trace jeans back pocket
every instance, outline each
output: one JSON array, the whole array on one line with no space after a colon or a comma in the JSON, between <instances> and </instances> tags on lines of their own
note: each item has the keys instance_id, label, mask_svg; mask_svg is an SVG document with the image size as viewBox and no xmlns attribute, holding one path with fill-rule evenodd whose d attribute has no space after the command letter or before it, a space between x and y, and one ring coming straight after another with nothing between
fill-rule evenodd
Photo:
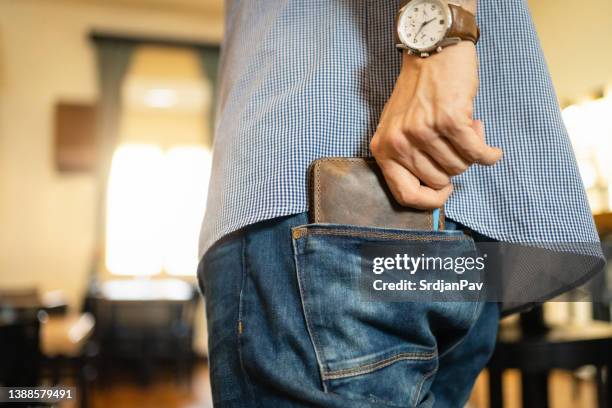
<instances>
[{"instance_id":1,"label":"jeans back pocket","mask_svg":"<svg viewBox=\"0 0 612 408\"><path fill-rule=\"evenodd\" d=\"M293 228L293 246L302 305L308 330L317 358L324 391L340 394L348 398L366 400L381 405L403 407L429 406L434 403L428 389L437 369L438 355L463 337L476 320L479 302L386 302L365 300L360 289L362 266L361 247L366 244L392 243L404 247L410 253L413 243L430 246L444 241L446 250L459 254L474 249L473 241L460 231L429 232L323 224L313 224Z\"/></svg>"}]
</instances>

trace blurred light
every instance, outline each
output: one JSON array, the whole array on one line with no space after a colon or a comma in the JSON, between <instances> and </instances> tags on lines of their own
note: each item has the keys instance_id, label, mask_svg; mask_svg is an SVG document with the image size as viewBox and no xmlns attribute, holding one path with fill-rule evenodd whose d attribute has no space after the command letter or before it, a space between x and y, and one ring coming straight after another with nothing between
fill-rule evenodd
<instances>
[{"instance_id":1,"label":"blurred light","mask_svg":"<svg viewBox=\"0 0 612 408\"><path fill-rule=\"evenodd\" d=\"M102 292L105 298L118 301L153 300L157 299L178 300L185 300L191 298L192 294L192 287L185 281L174 279L145 279L123 280L112 280L104 282L102 286Z\"/></svg>"},{"instance_id":2,"label":"blurred light","mask_svg":"<svg viewBox=\"0 0 612 408\"><path fill-rule=\"evenodd\" d=\"M49 320L49 316L47 312L43 310L39 310L37 313L37 320L41 323L47 323Z\"/></svg>"},{"instance_id":3,"label":"blurred light","mask_svg":"<svg viewBox=\"0 0 612 408\"><path fill-rule=\"evenodd\" d=\"M157 147L149 145L127 145L118 149L114 156L109 180L107 228L107 248L106 259L107 267L113 274L130 275L154 275L164 270L173 275L194 275L197 268L198 256L198 236L205 205L211 161L211 156L208 150L200 146L188 146L172 148L165 154Z\"/></svg>"},{"instance_id":4,"label":"blurred light","mask_svg":"<svg viewBox=\"0 0 612 408\"><path fill-rule=\"evenodd\" d=\"M177 104L178 98L176 91L172 89L159 88L155 89L151 89L147 91L144 97L145 104L150 107L157 108L168 108Z\"/></svg>"},{"instance_id":5,"label":"blurred light","mask_svg":"<svg viewBox=\"0 0 612 408\"><path fill-rule=\"evenodd\" d=\"M106 259L107 269L115 274L132 275L150 275L159 273L162 267L162 243L159 219L161 212L162 198L159 184L162 177L163 153L158 147L147 145L125 145L117 150L113 158L108 187L107 204Z\"/></svg>"},{"instance_id":6,"label":"blurred light","mask_svg":"<svg viewBox=\"0 0 612 408\"><path fill-rule=\"evenodd\" d=\"M577 149L581 150L585 149L593 151L593 150L610 149L612 145L612 99L608 97L569 106L562 111L563 118L572 142Z\"/></svg>"},{"instance_id":7,"label":"blurred light","mask_svg":"<svg viewBox=\"0 0 612 408\"><path fill-rule=\"evenodd\" d=\"M51 308L65 305L67 302L64 290L53 290L43 293L41 296L41 303L47 308Z\"/></svg>"},{"instance_id":8,"label":"blurred light","mask_svg":"<svg viewBox=\"0 0 612 408\"><path fill-rule=\"evenodd\" d=\"M580 174L582 178L585 188L588 189L595 187L597 181L598 175L596 168L594 167L592 163L584 161L578 161L578 165Z\"/></svg>"},{"instance_id":9,"label":"blurred light","mask_svg":"<svg viewBox=\"0 0 612 408\"><path fill-rule=\"evenodd\" d=\"M202 117L210 105L213 92L211 83L203 78L195 79L179 79L140 77L128 77L125 82L123 90L123 99L124 109L141 111L153 109L158 110L162 109L185 113L189 112Z\"/></svg>"},{"instance_id":10,"label":"blurred light","mask_svg":"<svg viewBox=\"0 0 612 408\"><path fill-rule=\"evenodd\" d=\"M163 249L164 257L163 262L165 271L173 275L194 275L197 269L198 257L198 237L205 206L211 160L211 156L208 150L202 147L177 147L168 151L165 158L164 189L164 245Z\"/></svg>"},{"instance_id":11,"label":"blurred light","mask_svg":"<svg viewBox=\"0 0 612 408\"><path fill-rule=\"evenodd\" d=\"M612 206L612 200L605 200L606 194L610 195L611 190L607 187L612 181L612 97L607 91L605 97L576 104L563 109L562 115L576 154L581 176L586 188L591 191L589 197L591 206L595 212L610 210Z\"/></svg>"},{"instance_id":12,"label":"blurred light","mask_svg":"<svg viewBox=\"0 0 612 408\"><path fill-rule=\"evenodd\" d=\"M83 313L79 318L75 324L71 326L68 333L68 337L71 342L75 344L81 342L84 337L93 330L95 323L94 317L89 313Z\"/></svg>"}]
</instances>

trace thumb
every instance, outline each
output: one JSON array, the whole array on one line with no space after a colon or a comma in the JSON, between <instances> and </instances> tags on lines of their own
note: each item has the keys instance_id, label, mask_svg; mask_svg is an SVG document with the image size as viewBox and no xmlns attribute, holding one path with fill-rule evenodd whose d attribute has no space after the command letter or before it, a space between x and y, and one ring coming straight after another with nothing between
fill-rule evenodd
<instances>
[{"instance_id":1,"label":"thumb","mask_svg":"<svg viewBox=\"0 0 612 408\"><path fill-rule=\"evenodd\" d=\"M503 155L503 151L499 148L491 146L488 146L488 151L485 160L481 160L480 164L487 165L492 165L496 163L501 159ZM479 120L473 120L472 127L475 132L480 139L484 142L485 140L485 127L483 122Z\"/></svg>"}]
</instances>

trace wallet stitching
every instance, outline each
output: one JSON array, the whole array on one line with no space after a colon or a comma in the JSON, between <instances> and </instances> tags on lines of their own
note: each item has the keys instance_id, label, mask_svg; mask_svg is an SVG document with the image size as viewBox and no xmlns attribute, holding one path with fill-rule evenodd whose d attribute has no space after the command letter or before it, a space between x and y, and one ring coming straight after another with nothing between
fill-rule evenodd
<instances>
[{"instance_id":1,"label":"wallet stitching","mask_svg":"<svg viewBox=\"0 0 612 408\"><path fill-rule=\"evenodd\" d=\"M300 228L301 232L309 234L323 235L340 236L365 237L368 238L393 239L408 239L418 241L454 241L465 240L465 236L425 236L412 233L411 232L401 233L369 231L357 231L349 229L338 229L330 230L321 228L310 227L306 228Z\"/></svg>"}]
</instances>

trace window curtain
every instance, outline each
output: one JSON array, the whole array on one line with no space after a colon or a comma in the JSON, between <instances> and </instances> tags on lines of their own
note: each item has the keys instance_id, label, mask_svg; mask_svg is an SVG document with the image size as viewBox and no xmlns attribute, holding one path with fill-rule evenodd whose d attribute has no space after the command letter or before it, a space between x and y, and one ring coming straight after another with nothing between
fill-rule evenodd
<instances>
[{"instance_id":1,"label":"window curtain","mask_svg":"<svg viewBox=\"0 0 612 408\"><path fill-rule=\"evenodd\" d=\"M113 40L95 39L97 62L99 94L97 108L96 129L98 160L97 183L98 193L96 216L97 214L96 237L97 241L96 252L99 256L104 246L106 218L106 192L112 157L117 145L121 113L121 93L123 81L129 67L134 48L134 43ZM94 263L98 263L101 259L97 259Z\"/></svg>"},{"instance_id":2,"label":"window curtain","mask_svg":"<svg viewBox=\"0 0 612 408\"><path fill-rule=\"evenodd\" d=\"M210 139L206 141L208 146L212 146L212 140L214 137L215 119L217 114L216 109L218 94L218 86L217 82L219 69L219 47L209 46L211 47L204 47L200 49L201 60L201 64L204 76L209 80L212 88L212 97L210 107L208 114L209 131Z\"/></svg>"}]
</instances>

